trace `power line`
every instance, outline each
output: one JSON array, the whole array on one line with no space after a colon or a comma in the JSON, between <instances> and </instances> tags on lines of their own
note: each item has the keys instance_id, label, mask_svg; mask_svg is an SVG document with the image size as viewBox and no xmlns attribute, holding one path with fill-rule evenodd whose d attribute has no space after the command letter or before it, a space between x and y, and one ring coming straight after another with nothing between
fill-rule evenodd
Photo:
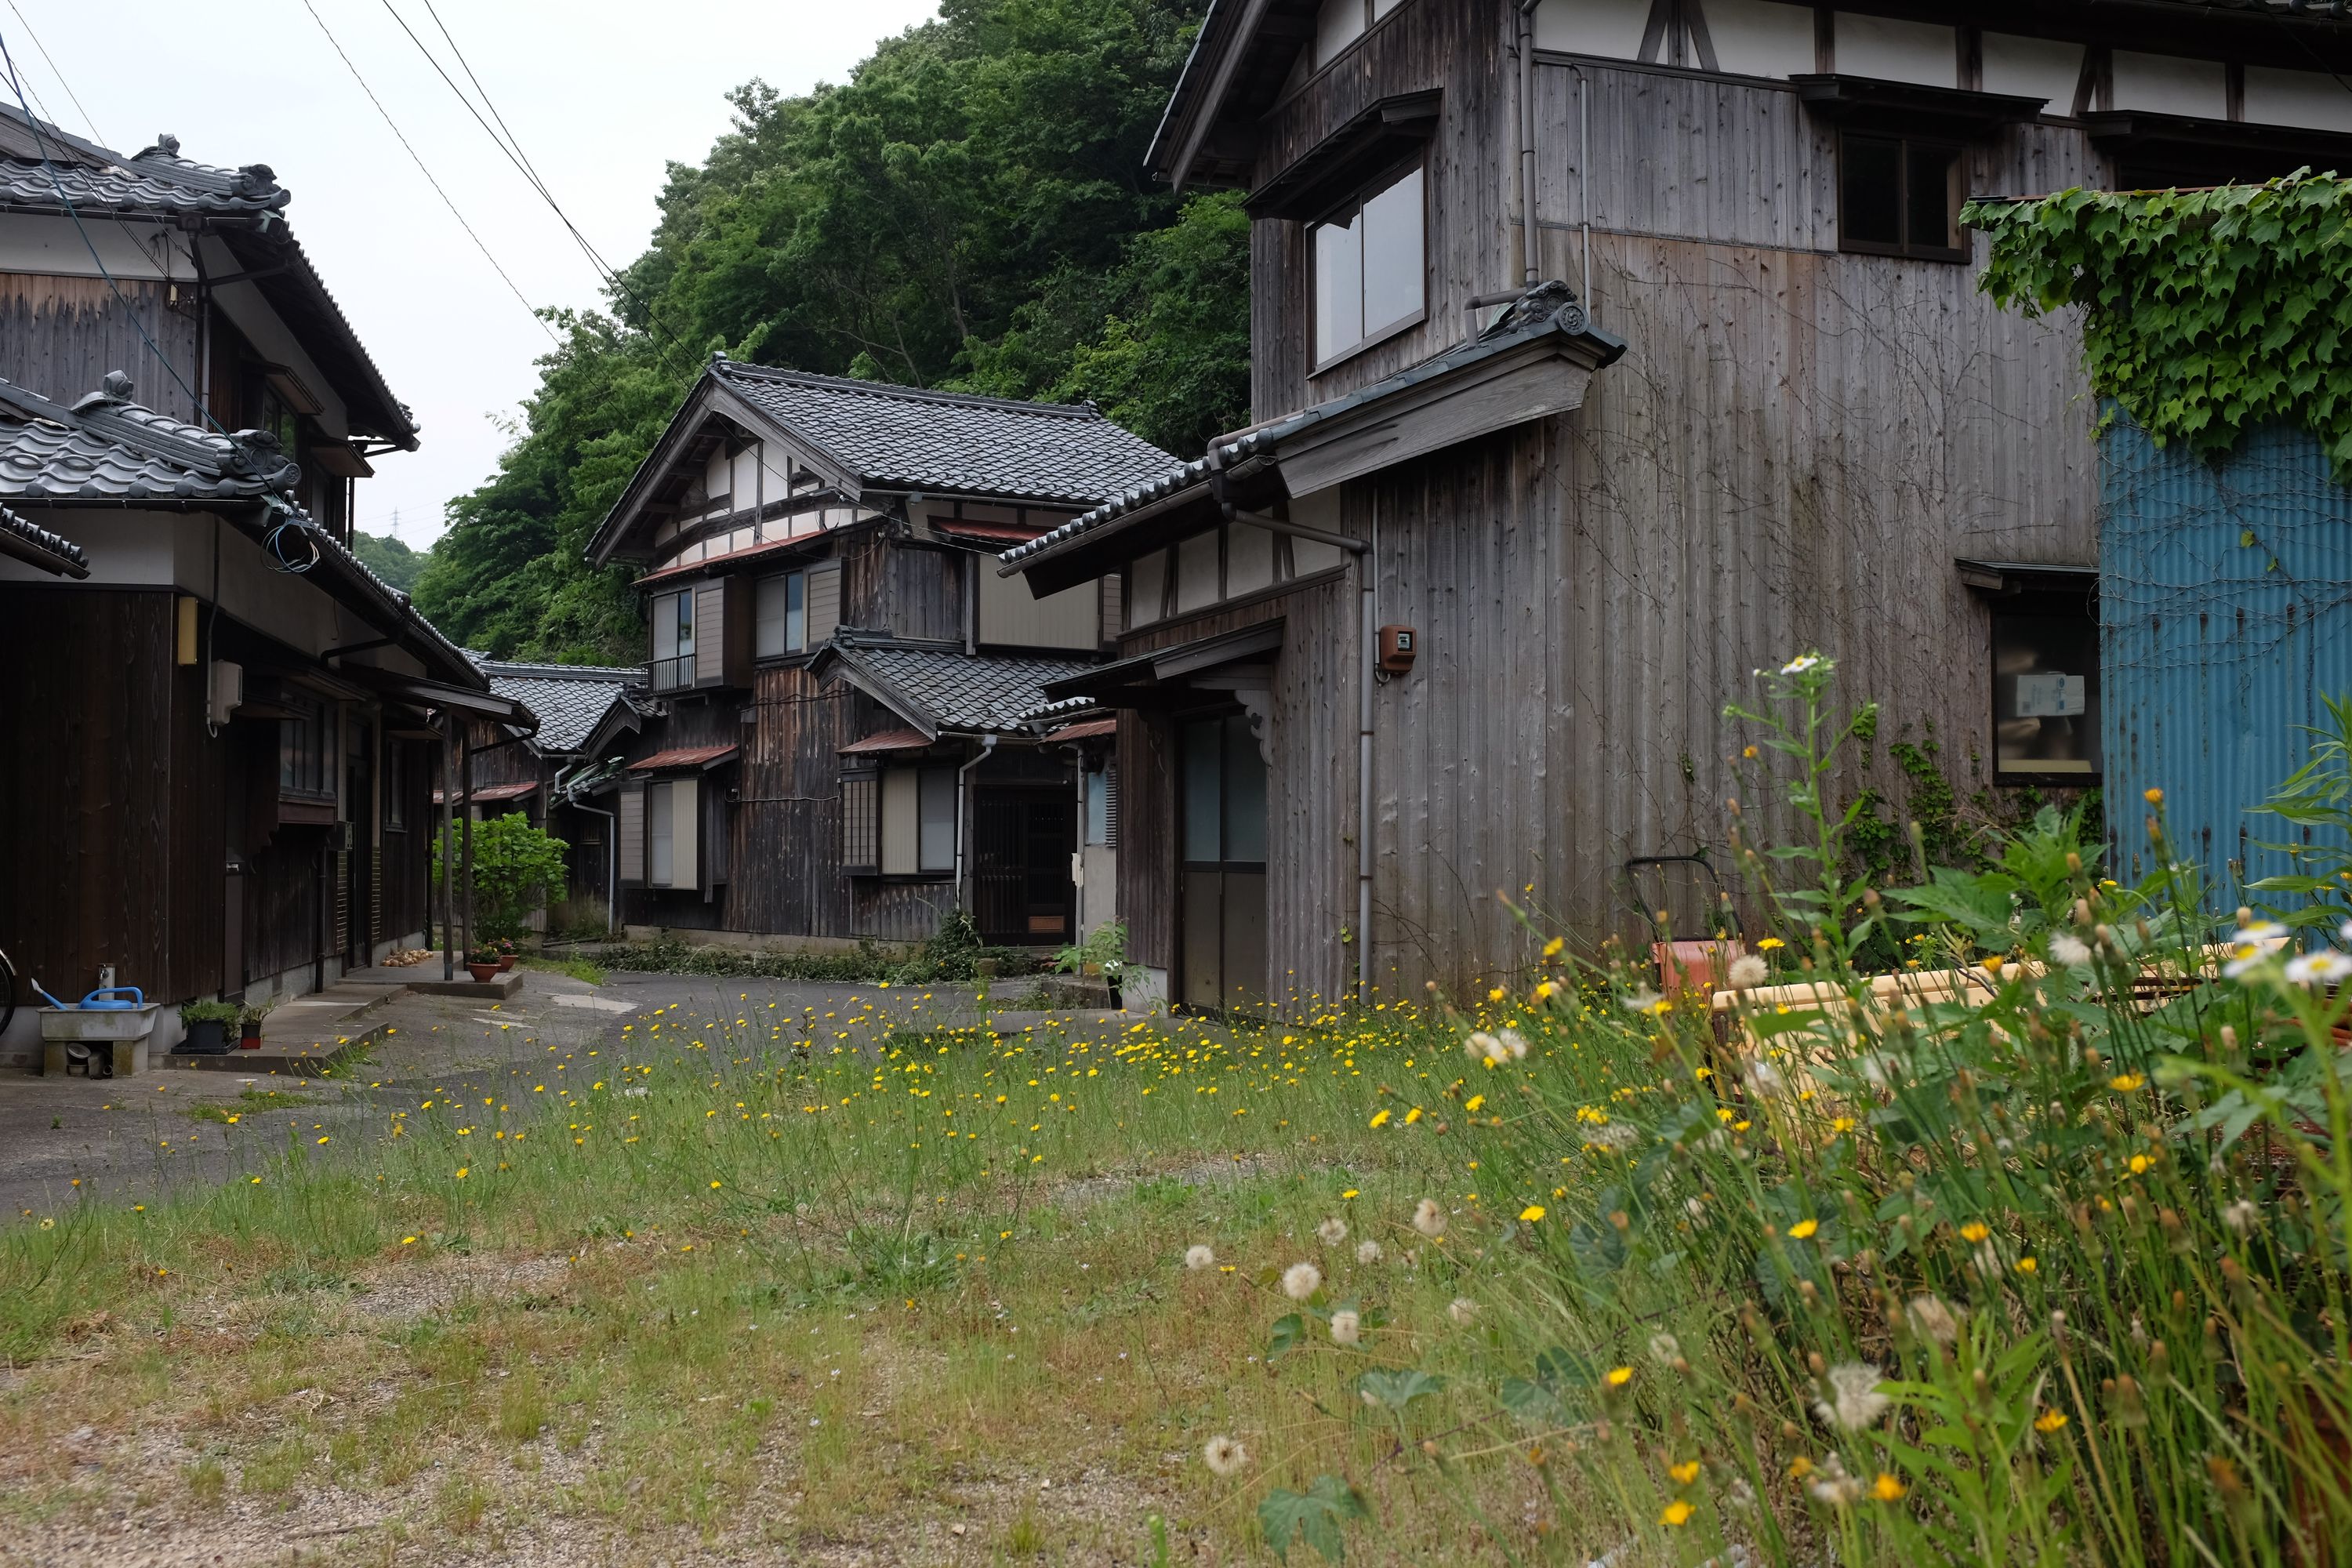
<instances>
[{"instance_id":1,"label":"power line","mask_svg":"<svg viewBox=\"0 0 2352 1568\"><path fill-rule=\"evenodd\" d=\"M302 0L306 9L405 151L488 262L554 343L561 347L561 342L467 220L392 117L310 0Z\"/></svg>"},{"instance_id":2,"label":"power line","mask_svg":"<svg viewBox=\"0 0 2352 1568\"><path fill-rule=\"evenodd\" d=\"M54 77L76 109L81 113L93 141L106 146L106 140L100 132L87 109L83 106L66 78L14 0L8 0L10 9L16 16L26 35L32 40L44 59L49 66ZM41 102L36 93L32 98L35 103ZM44 118L48 114L44 104L42 108Z\"/></svg>"},{"instance_id":3,"label":"power line","mask_svg":"<svg viewBox=\"0 0 2352 1568\"><path fill-rule=\"evenodd\" d=\"M480 100L479 110L393 5L393 0L381 0L386 9L489 138L559 218L614 294L640 310L650 333L664 351L687 347L658 321L651 301L638 297L570 218L530 161L430 0L423 0L426 10ZM481 109L487 109L497 128L483 118ZM695 356L689 348L686 358L691 370Z\"/></svg>"}]
</instances>

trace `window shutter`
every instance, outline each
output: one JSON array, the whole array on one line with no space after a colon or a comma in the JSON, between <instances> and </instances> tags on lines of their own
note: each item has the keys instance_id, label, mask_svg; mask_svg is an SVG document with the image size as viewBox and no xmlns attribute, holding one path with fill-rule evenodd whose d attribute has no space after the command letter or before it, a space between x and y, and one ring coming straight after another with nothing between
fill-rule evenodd
<instances>
[{"instance_id":1,"label":"window shutter","mask_svg":"<svg viewBox=\"0 0 2352 1568\"><path fill-rule=\"evenodd\" d=\"M724 680L726 661L724 584L709 584L696 591L694 605L694 633L697 659L697 685L717 684Z\"/></svg>"},{"instance_id":2,"label":"window shutter","mask_svg":"<svg viewBox=\"0 0 2352 1568\"><path fill-rule=\"evenodd\" d=\"M919 771L912 768L893 768L883 772L881 794L881 838L880 870L886 875L910 875L919 871Z\"/></svg>"},{"instance_id":3,"label":"window shutter","mask_svg":"<svg viewBox=\"0 0 2352 1568\"><path fill-rule=\"evenodd\" d=\"M841 565L837 561L814 564L806 570L806 644L812 648L831 638L841 623Z\"/></svg>"},{"instance_id":4,"label":"window shutter","mask_svg":"<svg viewBox=\"0 0 2352 1568\"><path fill-rule=\"evenodd\" d=\"M699 780L677 779L671 784L673 873L668 885L680 889L699 889Z\"/></svg>"},{"instance_id":5,"label":"window shutter","mask_svg":"<svg viewBox=\"0 0 2352 1568\"><path fill-rule=\"evenodd\" d=\"M644 787L625 788L618 796L617 821L618 842L617 848L619 879L624 883L642 884L645 879L645 816L646 797Z\"/></svg>"},{"instance_id":6,"label":"window shutter","mask_svg":"<svg viewBox=\"0 0 2352 1568\"><path fill-rule=\"evenodd\" d=\"M845 874L871 874L878 870L878 777L872 773L845 774L842 780L842 856Z\"/></svg>"},{"instance_id":7,"label":"window shutter","mask_svg":"<svg viewBox=\"0 0 2352 1568\"><path fill-rule=\"evenodd\" d=\"M1118 843L1120 803L1118 763L1115 758L1106 763L1103 776L1106 799L1104 844L1115 849Z\"/></svg>"}]
</instances>

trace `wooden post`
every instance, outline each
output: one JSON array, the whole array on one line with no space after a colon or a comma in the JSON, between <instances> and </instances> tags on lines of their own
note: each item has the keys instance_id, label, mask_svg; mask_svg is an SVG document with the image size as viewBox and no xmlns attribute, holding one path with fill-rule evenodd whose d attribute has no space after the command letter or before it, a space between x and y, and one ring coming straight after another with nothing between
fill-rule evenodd
<instances>
[{"instance_id":1,"label":"wooden post","mask_svg":"<svg viewBox=\"0 0 2352 1568\"><path fill-rule=\"evenodd\" d=\"M460 821L462 873L464 883L462 915L462 940L468 952L475 944L475 923L473 830L473 750L470 744L470 721L460 721L466 726L461 730L460 758L462 798Z\"/></svg>"},{"instance_id":2,"label":"wooden post","mask_svg":"<svg viewBox=\"0 0 2352 1568\"><path fill-rule=\"evenodd\" d=\"M442 752L442 785L441 856L441 928L445 984L454 980L455 967L454 879L455 848L452 825L457 792L455 761L457 736L454 717L445 711Z\"/></svg>"}]
</instances>

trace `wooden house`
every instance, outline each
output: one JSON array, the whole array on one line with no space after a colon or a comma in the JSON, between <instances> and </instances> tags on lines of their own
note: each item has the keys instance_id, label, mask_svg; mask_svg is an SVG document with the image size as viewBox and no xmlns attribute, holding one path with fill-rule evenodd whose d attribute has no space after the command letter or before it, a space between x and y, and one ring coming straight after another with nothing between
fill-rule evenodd
<instances>
[{"instance_id":1,"label":"wooden house","mask_svg":"<svg viewBox=\"0 0 2352 1568\"><path fill-rule=\"evenodd\" d=\"M1626 887L1630 859L1724 849L1726 802L1744 777L1725 701L1756 694L1751 672L1811 648L1838 659L1843 693L1885 704L1881 743L1906 740L1961 794L2017 784L2063 791L2099 784L2098 479L2076 323L2003 313L1977 291L1984 245L1957 223L1970 195L2213 181L2352 164L2347 25L2330 13L2167 0L1971 7L1915 0L1819 7L1746 0L1214 0L1150 153L1153 174L1249 193L1255 427L1218 439L1204 458L1004 555L1042 594L1100 576L1121 582L1118 661L1046 689L1116 705L1126 822L1118 870L1137 956L1184 1003L1473 984L1527 972L1535 948L1496 889L1590 938L1631 926L1662 894ZM1906 793L1885 756L1839 786ZM1705 911L1679 888L1672 901L1686 931Z\"/></svg>"},{"instance_id":2,"label":"wooden house","mask_svg":"<svg viewBox=\"0 0 2352 1568\"><path fill-rule=\"evenodd\" d=\"M1042 597L995 572L995 555L1173 466L1174 459L1086 406L1015 402L806 374L715 358L592 542L592 562L635 561L649 621L646 683L588 743L591 755L621 759L611 790L625 923L795 944L927 939L960 907L994 944L1061 944L1079 932L1082 840L1112 820L1103 734L1071 734L1070 714L1032 721L1047 685L1099 660L1120 618L1116 580L1075 579ZM1109 919L1108 866L1086 912Z\"/></svg>"},{"instance_id":3,"label":"wooden house","mask_svg":"<svg viewBox=\"0 0 2352 1568\"><path fill-rule=\"evenodd\" d=\"M470 654L495 694L522 705L536 718L538 729L506 744L486 731L474 755L470 798L461 779L459 798L474 817L518 813L566 844L567 879L532 921L534 929L551 931L601 922L610 929L617 924L616 846L610 806L591 805L588 790L613 771L598 767L589 739L628 710L627 689L646 678L642 668L505 661ZM436 788L436 805L446 797Z\"/></svg>"},{"instance_id":4,"label":"wooden house","mask_svg":"<svg viewBox=\"0 0 2352 1568\"><path fill-rule=\"evenodd\" d=\"M96 986L101 965L161 1003L311 990L426 937L432 784L453 730L470 718L511 734L533 721L349 551L350 486L372 452L414 446L416 434L285 228L286 193L258 166L231 173L185 163L167 142L128 159L31 121L0 121L0 664L10 679L7 752L0 762L0 942L22 973L73 996ZM29 1058L37 1020L26 1008L0 1046L0 1061Z\"/></svg>"}]
</instances>

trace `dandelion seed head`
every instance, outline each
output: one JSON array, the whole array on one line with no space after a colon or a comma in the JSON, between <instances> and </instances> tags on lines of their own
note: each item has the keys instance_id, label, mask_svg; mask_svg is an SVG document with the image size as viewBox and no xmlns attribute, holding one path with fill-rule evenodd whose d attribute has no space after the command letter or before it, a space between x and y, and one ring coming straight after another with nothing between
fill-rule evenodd
<instances>
[{"instance_id":1,"label":"dandelion seed head","mask_svg":"<svg viewBox=\"0 0 2352 1568\"><path fill-rule=\"evenodd\" d=\"M1747 990L1763 984L1769 977L1769 963L1758 954L1743 954L1732 963L1728 976L1730 986L1735 989Z\"/></svg>"},{"instance_id":2,"label":"dandelion seed head","mask_svg":"<svg viewBox=\"0 0 2352 1568\"><path fill-rule=\"evenodd\" d=\"M1203 1459L1208 1468L1220 1478L1229 1478L1239 1472L1248 1462L1246 1447L1239 1441L1227 1436L1220 1435L1211 1438L1203 1449Z\"/></svg>"},{"instance_id":3,"label":"dandelion seed head","mask_svg":"<svg viewBox=\"0 0 2352 1568\"><path fill-rule=\"evenodd\" d=\"M1383 1254L1381 1244L1375 1240L1366 1239L1359 1244L1355 1255L1359 1264L1369 1265L1378 1262Z\"/></svg>"},{"instance_id":4,"label":"dandelion seed head","mask_svg":"<svg viewBox=\"0 0 2352 1568\"><path fill-rule=\"evenodd\" d=\"M1881 1368L1872 1363L1855 1362L1837 1364L1829 1369L1827 1395L1814 1403L1814 1414L1823 1424L1856 1432L1876 1425L1893 1401L1876 1389L1882 1379Z\"/></svg>"},{"instance_id":5,"label":"dandelion seed head","mask_svg":"<svg viewBox=\"0 0 2352 1568\"><path fill-rule=\"evenodd\" d=\"M1330 1335L1335 1343L1344 1347L1354 1347L1361 1342L1361 1321L1360 1313L1354 1310L1343 1309L1333 1313L1329 1322Z\"/></svg>"},{"instance_id":6,"label":"dandelion seed head","mask_svg":"<svg viewBox=\"0 0 2352 1568\"><path fill-rule=\"evenodd\" d=\"M1477 1304L1469 1298L1455 1298L1447 1308L1448 1319L1458 1327L1467 1327L1475 1321L1478 1310Z\"/></svg>"},{"instance_id":7,"label":"dandelion seed head","mask_svg":"<svg viewBox=\"0 0 2352 1568\"><path fill-rule=\"evenodd\" d=\"M1302 1261L1290 1266L1283 1274L1281 1283L1286 1295L1295 1300L1305 1300L1316 1293L1322 1284L1322 1276L1318 1268L1311 1262Z\"/></svg>"},{"instance_id":8,"label":"dandelion seed head","mask_svg":"<svg viewBox=\"0 0 2352 1568\"><path fill-rule=\"evenodd\" d=\"M1203 1269L1214 1266L1215 1257L1213 1248L1204 1244L1196 1244L1188 1248L1184 1256L1184 1265L1187 1269L1195 1270Z\"/></svg>"},{"instance_id":9,"label":"dandelion seed head","mask_svg":"<svg viewBox=\"0 0 2352 1568\"><path fill-rule=\"evenodd\" d=\"M1434 1238L1444 1235L1447 1227L1447 1217L1443 1208L1434 1200L1423 1198L1417 1204L1412 1222L1415 1230L1425 1237Z\"/></svg>"}]
</instances>

